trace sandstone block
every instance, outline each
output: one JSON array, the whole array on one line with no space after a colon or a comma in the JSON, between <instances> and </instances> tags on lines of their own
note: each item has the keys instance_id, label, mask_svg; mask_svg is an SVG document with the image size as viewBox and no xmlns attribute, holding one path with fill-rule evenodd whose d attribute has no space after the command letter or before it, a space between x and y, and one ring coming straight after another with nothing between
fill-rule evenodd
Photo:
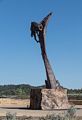
<instances>
[{"instance_id":1,"label":"sandstone block","mask_svg":"<svg viewBox=\"0 0 82 120\"><path fill-rule=\"evenodd\" d=\"M33 109L38 109L47 110L62 109L68 109L70 106L70 104L68 103L67 90L65 89L60 88L62 89L32 89L30 95L30 108Z\"/></svg>"}]
</instances>

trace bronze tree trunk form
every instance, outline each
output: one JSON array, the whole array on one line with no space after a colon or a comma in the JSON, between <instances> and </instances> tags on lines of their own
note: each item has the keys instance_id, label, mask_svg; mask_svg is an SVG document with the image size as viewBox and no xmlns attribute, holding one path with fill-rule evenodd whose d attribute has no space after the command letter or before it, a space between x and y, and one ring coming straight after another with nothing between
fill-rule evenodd
<instances>
[{"instance_id":1,"label":"bronze tree trunk form","mask_svg":"<svg viewBox=\"0 0 82 120\"><path fill-rule=\"evenodd\" d=\"M47 56L45 42L45 33L47 32L45 32L48 22L49 18L51 17L52 13L50 13L39 23L35 22L31 22L31 29L30 27L31 32L31 36L32 38L33 36L37 43L40 43L40 45L42 56L44 63L46 72L47 80L45 80L46 86L46 88L51 89L56 89L56 84L57 86L56 81L56 79L53 71L48 58ZM38 41L37 39L38 37Z\"/></svg>"}]
</instances>

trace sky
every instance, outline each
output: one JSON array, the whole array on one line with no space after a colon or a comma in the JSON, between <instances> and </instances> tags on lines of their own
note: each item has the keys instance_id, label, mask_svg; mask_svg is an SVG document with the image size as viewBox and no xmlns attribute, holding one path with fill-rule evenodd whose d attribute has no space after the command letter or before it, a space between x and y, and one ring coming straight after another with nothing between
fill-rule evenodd
<instances>
[{"instance_id":1,"label":"sky","mask_svg":"<svg viewBox=\"0 0 82 120\"><path fill-rule=\"evenodd\" d=\"M34 40L30 35L30 27L31 21L33 21L40 22L49 12L53 12L53 14L49 22L47 27L46 40L46 47L48 56L53 70L57 80L59 80L60 84L65 87L70 88L82 88L82 0L0 0L0 85L9 84L29 84L35 86L37 86L45 84L45 81L46 77L44 65L41 54L40 46Z\"/></svg>"}]
</instances>

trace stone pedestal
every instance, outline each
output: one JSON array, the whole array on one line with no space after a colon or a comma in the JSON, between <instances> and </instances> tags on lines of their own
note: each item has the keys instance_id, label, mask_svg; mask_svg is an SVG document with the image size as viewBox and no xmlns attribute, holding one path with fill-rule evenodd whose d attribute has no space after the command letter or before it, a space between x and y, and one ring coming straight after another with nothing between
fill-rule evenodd
<instances>
[{"instance_id":1,"label":"stone pedestal","mask_svg":"<svg viewBox=\"0 0 82 120\"><path fill-rule=\"evenodd\" d=\"M38 109L47 110L62 109L67 109L71 106L70 105L68 102L67 94L67 90L65 89L60 88L58 89L32 89L30 95L30 107L31 109L40 110Z\"/></svg>"}]
</instances>

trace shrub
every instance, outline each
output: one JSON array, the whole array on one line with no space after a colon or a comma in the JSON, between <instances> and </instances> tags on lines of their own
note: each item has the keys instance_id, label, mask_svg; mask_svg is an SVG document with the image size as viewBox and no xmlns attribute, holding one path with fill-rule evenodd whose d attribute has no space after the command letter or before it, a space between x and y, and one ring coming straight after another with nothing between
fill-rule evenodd
<instances>
[{"instance_id":1,"label":"shrub","mask_svg":"<svg viewBox=\"0 0 82 120\"><path fill-rule=\"evenodd\" d=\"M16 120L16 113L12 114L9 112L7 113L6 114L6 119L9 120Z\"/></svg>"},{"instance_id":2,"label":"shrub","mask_svg":"<svg viewBox=\"0 0 82 120\"><path fill-rule=\"evenodd\" d=\"M55 114L48 115L44 118L39 119L42 120L76 120L76 115L75 117L76 110L72 105L67 111L66 113L58 115L60 114L57 115Z\"/></svg>"},{"instance_id":3,"label":"shrub","mask_svg":"<svg viewBox=\"0 0 82 120\"><path fill-rule=\"evenodd\" d=\"M57 114L59 115L55 114L48 115L45 117L40 117L36 119L38 120L77 120L75 115L76 111L76 109L72 106L67 110L68 111L63 114ZM35 118L31 117L27 117L23 116L22 119L20 118L21 119L16 118L16 113L12 114L10 112L6 114L6 120L31 120L35 120Z\"/></svg>"}]
</instances>

